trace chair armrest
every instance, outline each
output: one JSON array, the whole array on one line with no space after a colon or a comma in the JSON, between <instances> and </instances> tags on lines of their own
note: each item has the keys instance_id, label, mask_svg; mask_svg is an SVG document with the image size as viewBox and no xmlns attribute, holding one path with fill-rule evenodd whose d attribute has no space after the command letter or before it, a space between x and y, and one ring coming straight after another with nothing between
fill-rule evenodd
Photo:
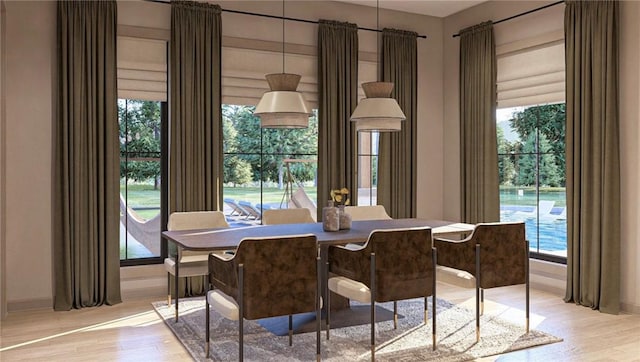
<instances>
[{"instance_id":1,"label":"chair armrest","mask_svg":"<svg viewBox=\"0 0 640 362\"><path fill-rule=\"evenodd\" d=\"M332 273L352 279L363 283L369 287L370 282L370 254L369 250L366 246L353 250L349 247L335 246L330 246L328 252L329 269Z\"/></svg>"},{"instance_id":2,"label":"chair armrest","mask_svg":"<svg viewBox=\"0 0 640 362\"><path fill-rule=\"evenodd\" d=\"M438 257L437 264L448 267L463 270L475 275L475 246L470 239L458 240L452 240L440 238L433 238L434 247L437 249L437 255Z\"/></svg>"},{"instance_id":3,"label":"chair armrest","mask_svg":"<svg viewBox=\"0 0 640 362\"><path fill-rule=\"evenodd\" d=\"M224 293L234 298L236 298L238 294L237 269L235 265L234 257L226 258L224 256L215 254L209 254L208 264L209 272L209 283L215 288L219 289Z\"/></svg>"}]
</instances>

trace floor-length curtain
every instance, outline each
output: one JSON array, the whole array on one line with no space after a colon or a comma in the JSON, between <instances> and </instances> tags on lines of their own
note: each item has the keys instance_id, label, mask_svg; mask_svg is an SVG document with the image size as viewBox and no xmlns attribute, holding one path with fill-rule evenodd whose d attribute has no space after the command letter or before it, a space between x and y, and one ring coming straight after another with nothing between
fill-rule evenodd
<instances>
[{"instance_id":1,"label":"floor-length curtain","mask_svg":"<svg viewBox=\"0 0 640 362\"><path fill-rule=\"evenodd\" d=\"M221 193L223 174L223 147L221 103L221 8L217 5L185 1L171 1L170 79L169 211L201 211L221 209ZM180 287L180 294L190 295L203 293L205 289L204 278L196 277L187 279L185 288Z\"/></svg>"},{"instance_id":2,"label":"floor-length curtain","mask_svg":"<svg viewBox=\"0 0 640 362\"><path fill-rule=\"evenodd\" d=\"M61 1L57 3L58 79L57 119L55 123L54 208L54 310L65 310L106 304L111 305L121 302L119 263L119 153L116 83L116 33L117 17L115 1L90 2L82 1Z\"/></svg>"},{"instance_id":3,"label":"floor-length curtain","mask_svg":"<svg viewBox=\"0 0 640 362\"><path fill-rule=\"evenodd\" d=\"M377 204L383 205L392 218L408 218L416 216L417 160L417 33L406 31L390 29L384 29L382 33L382 80L395 83L391 96L396 99L406 118L402 123L402 129L398 132L384 132L380 134L377 194Z\"/></svg>"},{"instance_id":4,"label":"floor-length curtain","mask_svg":"<svg viewBox=\"0 0 640 362\"><path fill-rule=\"evenodd\" d=\"M486 22L460 31L460 115L461 215L462 221L471 223L499 221L499 189L496 120L496 56L492 22Z\"/></svg>"},{"instance_id":5,"label":"floor-length curtain","mask_svg":"<svg viewBox=\"0 0 640 362\"><path fill-rule=\"evenodd\" d=\"M354 123L350 121L350 117L357 104L358 60L358 37L356 24L352 24L326 20L320 20L318 34L318 86L319 90L318 131L318 182L317 191L319 207L318 217L320 220L322 207L330 198L330 190L345 187L349 189L352 204L357 201L357 181L356 177L357 157L357 136Z\"/></svg>"},{"instance_id":6,"label":"floor-length curtain","mask_svg":"<svg viewBox=\"0 0 640 362\"><path fill-rule=\"evenodd\" d=\"M565 12L566 70L566 119L567 201L568 209L567 226L568 240L566 301L570 301L609 313L618 313L620 306L620 174L619 151L618 76L618 1L567 1Z\"/></svg>"}]
</instances>

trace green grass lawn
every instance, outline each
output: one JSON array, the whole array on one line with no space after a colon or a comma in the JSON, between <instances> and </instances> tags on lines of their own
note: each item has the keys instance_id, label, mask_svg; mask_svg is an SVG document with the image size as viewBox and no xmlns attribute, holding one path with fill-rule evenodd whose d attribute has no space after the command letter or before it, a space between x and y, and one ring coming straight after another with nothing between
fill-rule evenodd
<instances>
[{"instance_id":1,"label":"green grass lawn","mask_svg":"<svg viewBox=\"0 0 640 362\"><path fill-rule=\"evenodd\" d=\"M146 219L153 217L159 212L160 204L160 189L154 189L152 184L131 184L127 185L121 184L120 189L123 196L126 194L127 205L135 210L137 214ZM223 192L223 197L233 199L239 201L241 200L248 201L254 204L260 203L271 204L278 204L282 201L285 190L274 187L266 187L262 188L262 201L260 198L260 187L224 187ZM316 187L305 187L304 190L313 201L316 197L317 191Z\"/></svg>"}]
</instances>

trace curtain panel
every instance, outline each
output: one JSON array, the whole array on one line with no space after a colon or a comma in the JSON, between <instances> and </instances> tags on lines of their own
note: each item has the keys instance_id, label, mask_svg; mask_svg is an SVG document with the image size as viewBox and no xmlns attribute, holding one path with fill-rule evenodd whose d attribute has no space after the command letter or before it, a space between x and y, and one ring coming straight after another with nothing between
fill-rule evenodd
<instances>
[{"instance_id":1,"label":"curtain panel","mask_svg":"<svg viewBox=\"0 0 640 362\"><path fill-rule=\"evenodd\" d=\"M357 162L357 136L354 123L350 121L351 115L357 104L358 58L358 44L357 25L326 20L320 20L318 34L318 86L319 98L318 121L318 181L317 192L319 205L318 210L318 220L322 219L322 207L330 197L330 190L346 187L350 190L352 203L357 203L357 190L358 184L356 176Z\"/></svg>"},{"instance_id":2,"label":"curtain panel","mask_svg":"<svg viewBox=\"0 0 640 362\"><path fill-rule=\"evenodd\" d=\"M57 119L55 123L54 162L54 210L53 214L54 236L54 310L65 310L120 303L119 216L119 152L116 71L116 37L117 15L115 1L88 2L82 1L59 1L57 5L58 79Z\"/></svg>"},{"instance_id":3,"label":"curtain panel","mask_svg":"<svg viewBox=\"0 0 640 362\"><path fill-rule=\"evenodd\" d=\"M491 222L499 221L499 188L496 119L496 53L492 22L486 22L465 29L460 32L460 119L461 215L462 221L468 223Z\"/></svg>"},{"instance_id":4,"label":"curtain panel","mask_svg":"<svg viewBox=\"0 0 640 362\"><path fill-rule=\"evenodd\" d=\"M567 283L565 301L587 306L604 312L618 314L620 306L620 241L621 237L618 84L618 31L619 7L618 1L567 1L565 10L566 70L566 116L567 204L568 208L567 219Z\"/></svg>"},{"instance_id":5,"label":"curtain panel","mask_svg":"<svg viewBox=\"0 0 640 362\"><path fill-rule=\"evenodd\" d=\"M377 195L377 204L383 205L392 218L410 218L416 216L417 156L417 33L408 31L389 29L383 29L382 36L382 80L388 82L393 82L394 86L391 97L396 99L406 118L402 123L402 129L398 132L380 132Z\"/></svg>"},{"instance_id":6,"label":"curtain panel","mask_svg":"<svg viewBox=\"0 0 640 362\"><path fill-rule=\"evenodd\" d=\"M186 211L201 211L222 210L221 196L223 173L223 145L221 101L221 8L217 5L185 1L171 1L170 81L169 184L169 212ZM180 286L180 294L184 296L201 294L206 291L204 277L180 278L180 283L186 282L186 286Z\"/></svg>"}]
</instances>

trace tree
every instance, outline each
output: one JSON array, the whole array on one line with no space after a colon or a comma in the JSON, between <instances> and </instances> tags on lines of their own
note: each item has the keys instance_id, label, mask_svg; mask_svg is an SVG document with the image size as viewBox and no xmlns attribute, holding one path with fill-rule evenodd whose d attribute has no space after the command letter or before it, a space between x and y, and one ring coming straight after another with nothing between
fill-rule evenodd
<instances>
[{"instance_id":1,"label":"tree","mask_svg":"<svg viewBox=\"0 0 640 362\"><path fill-rule=\"evenodd\" d=\"M121 162L120 169L121 176L141 182L153 179L154 183L154 190L158 188L160 173L160 131L161 123L159 102L136 100L118 100L120 147L121 154L129 158L128 162Z\"/></svg>"},{"instance_id":2,"label":"tree","mask_svg":"<svg viewBox=\"0 0 640 362\"><path fill-rule=\"evenodd\" d=\"M537 184L537 178L539 178L539 185L555 187L560 186L562 178L554 161L553 155L548 152L551 147L550 143L542 133L536 142L536 134L531 132L522 147L522 153L520 156L518 164L518 180L517 184L521 186L532 186ZM539 157L538 167L535 166Z\"/></svg>"},{"instance_id":3,"label":"tree","mask_svg":"<svg viewBox=\"0 0 640 362\"><path fill-rule=\"evenodd\" d=\"M554 164L556 169L554 174L560 177L558 184L565 185L565 169L566 165L565 152L565 133L566 131L565 104L551 104L525 108L522 112L515 112L512 119L509 120L511 126L519 135L521 140L528 140L531 134L535 134L537 132L548 141L549 146L545 152L551 154L551 159L547 158L545 159Z\"/></svg>"},{"instance_id":4,"label":"tree","mask_svg":"<svg viewBox=\"0 0 640 362\"><path fill-rule=\"evenodd\" d=\"M223 117L229 122L224 125L234 130L225 135L225 146L228 138L228 148L224 149L228 157L229 153L234 154L240 159L250 163L253 176L253 180L270 181L278 182L281 188L283 186L285 168L284 159L291 158L308 158L310 154L315 158L317 147L317 119L314 115L310 120L310 127L303 129L266 129L260 128L260 119L253 115L254 106L223 105ZM293 178L297 181L306 181L315 179L315 166L304 163L295 164L291 163L290 168Z\"/></svg>"},{"instance_id":5,"label":"tree","mask_svg":"<svg viewBox=\"0 0 640 362\"><path fill-rule=\"evenodd\" d=\"M512 159L513 155L513 147L510 143L504 136L504 132L502 128L498 127L497 130L498 156L499 178L500 185L513 185L514 179L516 175L515 167Z\"/></svg>"}]
</instances>

